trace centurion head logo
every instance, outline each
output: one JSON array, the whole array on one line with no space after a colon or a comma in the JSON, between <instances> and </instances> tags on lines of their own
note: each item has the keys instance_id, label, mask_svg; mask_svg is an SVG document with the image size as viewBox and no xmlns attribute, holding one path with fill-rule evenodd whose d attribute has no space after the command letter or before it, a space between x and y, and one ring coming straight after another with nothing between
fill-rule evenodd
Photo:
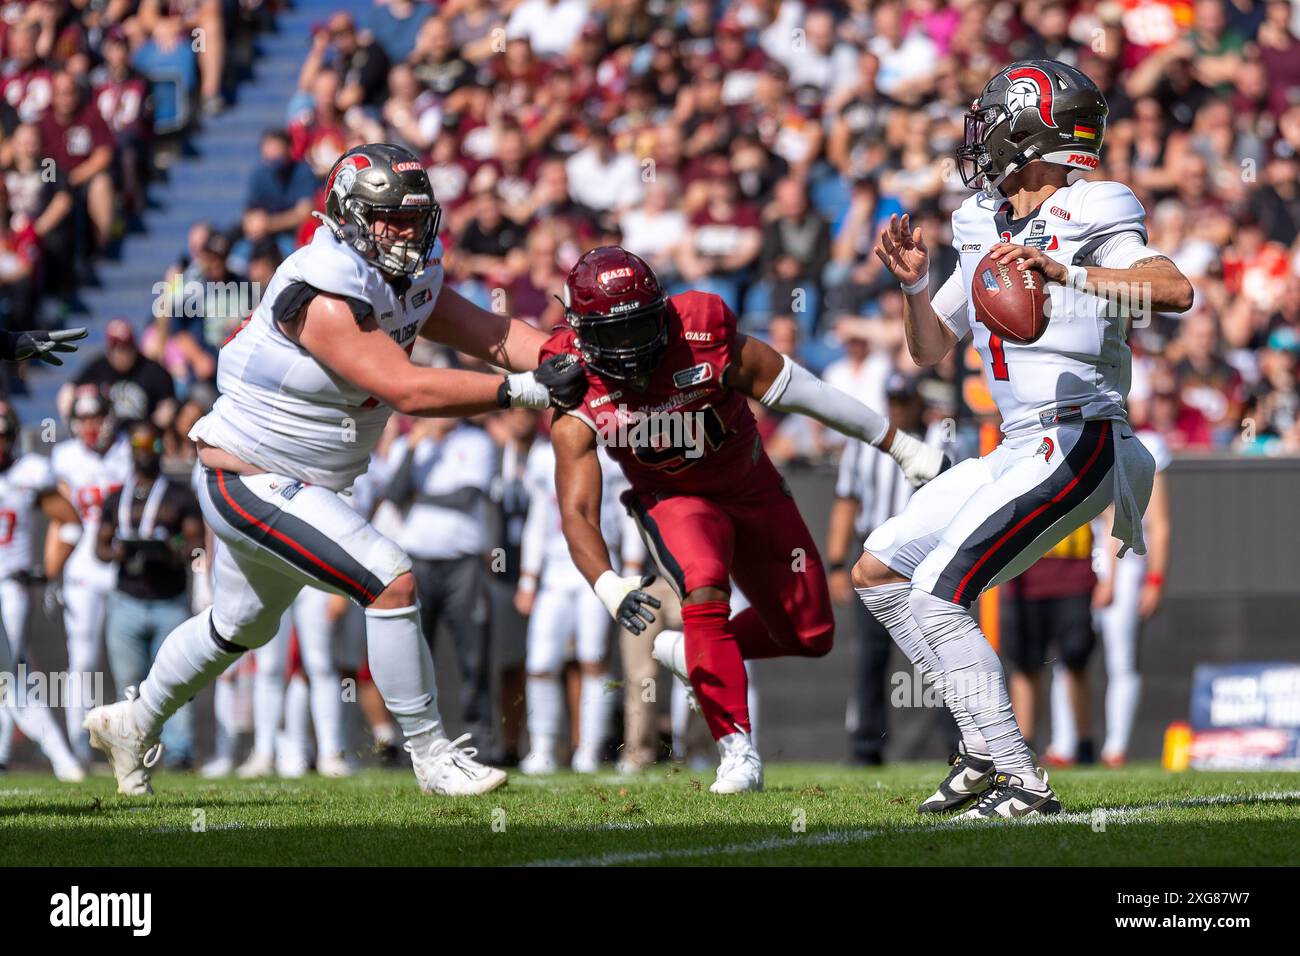
<instances>
[{"instance_id":1,"label":"centurion head logo","mask_svg":"<svg viewBox=\"0 0 1300 956\"><path fill-rule=\"evenodd\" d=\"M1043 71L1035 67L1023 66L1008 71L1007 76L1009 83L1006 94L1006 105L1011 114L1011 123L1013 130L1022 111L1027 109L1036 111L1043 124L1050 128L1056 128L1053 112L1053 91L1050 77Z\"/></svg>"},{"instance_id":2,"label":"centurion head logo","mask_svg":"<svg viewBox=\"0 0 1300 956\"><path fill-rule=\"evenodd\" d=\"M327 193L335 193L341 202L350 194L356 179L357 173L371 165L370 161L366 156L358 154L345 159L335 168L327 185Z\"/></svg>"}]
</instances>

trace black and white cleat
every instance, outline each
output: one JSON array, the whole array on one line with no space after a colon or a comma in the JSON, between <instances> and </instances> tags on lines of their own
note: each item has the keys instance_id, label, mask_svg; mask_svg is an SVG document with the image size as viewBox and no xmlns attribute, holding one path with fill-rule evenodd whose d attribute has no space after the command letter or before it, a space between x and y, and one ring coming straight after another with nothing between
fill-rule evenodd
<instances>
[{"instance_id":1,"label":"black and white cleat","mask_svg":"<svg viewBox=\"0 0 1300 956\"><path fill-rule=\"evenodd\" d=\"M988 789L975 805L960 815L959 819L985 819L989 820L1010 819L1036 815L1055 815L1062 811L1061 805L1054 792L1050 787L1040 790L1027 788L1020 777L1003 773L996 773Z\"/></svg>"},{"instance_id":2,"label":"black and white cleat","mask_svg":"<svg viewBox=\"0 0 1300 956\"><path fill-rule=\"evenodd\" d=\"M961 808L987 790L994 772L992 757L967 753L964 743L959 743L958 750L949 757L950 771L935 793L917 807L918 813L926 814L951 812Z\"/></svg>"}]
</instances>

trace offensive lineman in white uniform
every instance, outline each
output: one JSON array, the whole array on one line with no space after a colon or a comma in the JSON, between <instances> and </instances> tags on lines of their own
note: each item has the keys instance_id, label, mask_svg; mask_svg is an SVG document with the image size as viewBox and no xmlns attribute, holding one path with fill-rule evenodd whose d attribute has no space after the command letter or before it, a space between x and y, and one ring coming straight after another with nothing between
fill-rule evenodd
<instances>
[{"instance_id":1,"label":"offensive lineman in white uniform","mask_svg":"<svg viewBox=\"0 0 1300 956\"><path fill-rule=\"evenodd\" d=\"M999 659L967 611L981 591L1018 574L1069 533L1115 503L1114 538L1142 553L1141 517L1152 488L1153 460L1127 423L1125 404L1132 369L1124 319L1135 303L1157 311L1185 311L1192 304L1192 286L1171 261L1147 248L1143 208L1128 188L1116 182L1082 182L1084 172L1097 168L1108 108L1097 86L1078 70L1053 60L1016 62L993 76L967 114L965 141L957 153L965 185L979 190L953 214L953 242L961 263L932 300L926 290L929 261L921 230L893 216L875 252L904 287L907 347L918 365L935 365L969 333L987 371L988 386L1002 416L1003 443L986 456L961 462L918 491L903 512L872 532L851 575L860 597L916 666L934 675L964 737L951 772L921 811L953 810L975 801L964 817L997 818L1059 812L1060 804L1035 765L1014 719ZM1052 320L1034 344L1005 343L978 320L969 296L977 265L989 251L1020 269L1038 268L1048 279Z\"/></svg>"},{"instance_id":2,"label":"offensive lineman in white uniform","mask_svg":"<svg viewBox=\"0 0 1300 956\"><path fill-rule=\"evenodd\" d=\"M473 761L475 751L447 738L437 706L433 660L420 629L411 560L339 497L369 465L371 453L393 409L412 415L461 417L504 407L571 407L586 391L578 363L557 356L537 366L545 335L526 324L483 310L444 286L438 230L441 213L422 165L408 150L387 144L368 144L345 152L328 176L323 226L279 266L255 312L219 355L217 404L192 430L204 472L199 494L203 514L219 541L214 562L214 604L169 634L139 691L122 702L94 709L85 719L93 744L111 757L121 794L148 794L150 770L159 756L158 734L167 717L244 653L271 640L285 611L305 584L314 583L351 598L365 608L370 670L404 736L422 790L454 795L481 795L505 783L505 773ZM502 377L463 370L422 368L410 363L409 352L419 334L489 362L524 371Z\"/></svg>"},{"instance_id":3,"label":"offensive lineman in white uniform","mask_svg":"<svg viewBox=\"0 0 1300 956\"><path fill-rule=\"evenodd\" d=\"M59 491L77 507L84 532L64 568L62 587L51 579L46 602L47 611L62 603L68 650L68 672L75 686L65 708L69 740L79 760L85 763L91 758L89 740L83 725L91 690L90 676L100 668L107 601L117 582L116 567L97 558L95 547L103 500L129 480L134 469L128 439L119 432L108 402L95 386L82 386L74 398L70 414L72 437L57 444L52 450L50 463Z\"/></svg>"},{"instance_id":4,"label":"offensive lineman in white uniform","mask_svg":"<svg viewBox=\"0 0 1300 956\"><path fill-rule=\"evenodd\" d=\"M11 663L25 661L25 631L29 603L26 579L31 564L35 516L38 509L52 522L44 551L44 565L47 578L56 579L83 531L75 508L57 489L48 458L32 453L17 456L20 427L18 416L8 402L0 402L0 622L8 639L0 650L0 671L12 672ZM56 777L71 783L84 779L83 768L73 755L48 706L0 707L0 769L9 762L15 726L37 744L51 762Z\"/></svg>"},{"instance_id":5,"label":"offensive lineman in white uniform","mask_svg":"<svg viewBox=\"0 0 1300 956\"><path fill-rule=\"evenodd\" d=\"M527 723L531 748L520 764L521 772L532 775L556 772L556 746L560 738L564 711L561 671L568 656L568 643L572 639L582 676L579 709L579 744L572 757L573 771L593 774L600 769L600 751L615 700L610 691L606 667L611 621L607 610L573 562L561 528L561 517L555 489L555 452L548 440L535 442L526 461L525 483L529 491L529 506L521 543L521 571L515 606L528 619L526 670ZM603 477L601 520L603 538L622 559L615 570L625 577L638 574L645 557L644 545L634 522L619 500L623 491L630 487L620 468L601 448L598 453Z\"/></svg>"}]
</instances>

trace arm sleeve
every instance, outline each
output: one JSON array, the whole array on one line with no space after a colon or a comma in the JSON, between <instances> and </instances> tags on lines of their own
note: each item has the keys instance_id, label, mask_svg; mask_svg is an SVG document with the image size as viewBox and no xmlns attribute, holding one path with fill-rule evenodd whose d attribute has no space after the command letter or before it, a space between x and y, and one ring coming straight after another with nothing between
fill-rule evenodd
<instances>
[{"instance_id":1,"label":"arm sleeve","mask_svg":"<svg viewBox=\"0 0 1300 956\"><path fill-rule=\"evenodd\" d=\"M1094 265L1101 268L1118 269L1128 269L1136 262L1159 254L1148 247L1141 234L1136 231L1126 231L1110 236L1091 253L1084 265Z\"/></svg>"},{"instance_id":2,"label":"arm sleeve","mask_svg":"<svg viewBox=\"0 0 1300 956\"><path fill-rule=\"evenodd\" d=\"M941 321L960 341L970 330L968 307L968 295L959 263L952 273L931 299L931 305Z\"/></svg>"},{"instance_id":3,"label":"arm sleeve","mask_svg":"<svg viewBox=\"0 0 1300 956\"><path fill-rule=\"evenodd\" d=\"M545 482L538 473L535 457L530 457L525 479L529 495L529 504L524 526L521 535L521 548L520 567L521 573L539 577L544 561L547 517L550 513L552 496Z\"/></svg>"},{"instance_id":4,"label":"arm sleeve","mask_svg":"<svg viewBox=\"0 0 1300 956\"><path fill-rule=\"evenodd\" d=\"M888 431L889 424L881 415L845 393L827 384L783 355L783 368L759 402L778 411L797 413L809 417L850 437L876 445L882 440Z\"/></svg>"}]
</instances>

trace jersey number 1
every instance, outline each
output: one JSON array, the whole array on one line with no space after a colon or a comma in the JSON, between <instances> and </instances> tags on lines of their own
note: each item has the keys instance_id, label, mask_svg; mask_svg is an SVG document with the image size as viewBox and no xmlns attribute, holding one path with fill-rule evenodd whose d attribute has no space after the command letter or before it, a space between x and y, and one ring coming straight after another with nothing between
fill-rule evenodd
<instances>
[{"instance_id":1,"label":"jersey number 1","mask_svg":"<svg viewBox=\"0 0 1300 956\"><path fill-rule=\"evenodd\" d=\"M1003 345L1003 341L999 336L990 334L989 347L992 359L992 369L994 379L1000 381L1009 381L1009 370L1006 360Z\"/></svg>"}]
</instances>

